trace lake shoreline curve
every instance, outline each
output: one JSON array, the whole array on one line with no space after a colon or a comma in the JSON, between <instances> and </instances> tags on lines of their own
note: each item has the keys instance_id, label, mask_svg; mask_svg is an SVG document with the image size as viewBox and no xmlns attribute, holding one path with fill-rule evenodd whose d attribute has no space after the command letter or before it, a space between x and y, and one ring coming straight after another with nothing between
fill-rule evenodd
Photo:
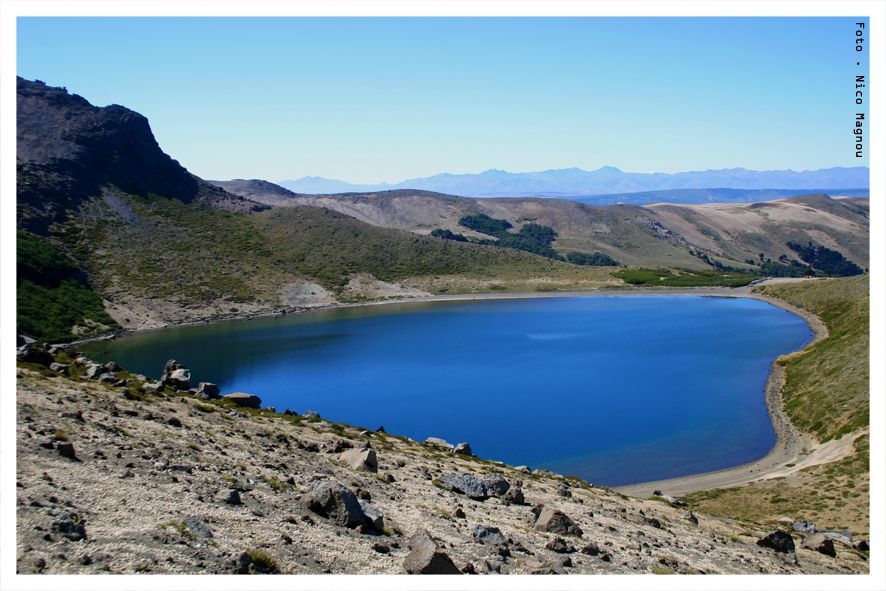
<instances>
[{"instance_id":1,"label":"lake shoreline curve","mask_svg":"<svg viewBox=\"0 0 886 591\"><path fill-rule=\"evenodd\" d=\"M828 337L827 327L816 315L785 302L756 292L754 288L768 284L811 280L771 279L738 288L720 287L606 289L577 291L447 294L385 299L365 302L339 303L289 309L265 313L238 315L222 318L171 323L161 327L125 329L60 345L67 348L88 342L114 339L131 334L148 332L192 325L199 325L350 308L429 302L501 300L583 297L682 296L740 298L756 299L783 309L802 318L813 332L813 338L801 351ZM654 481L611 487L616 491L629 496L648 498L658 489L664 494L675 496L703 490L737 486L787 473L786 464L797 464L820 445L810 436L793 425L784 409L781 393L784 382L784 371L777 359L772 362L764 391L764 397L776 438L774 445L764 457L749 463L719 470Z\"/></svg>"}]
</instances>

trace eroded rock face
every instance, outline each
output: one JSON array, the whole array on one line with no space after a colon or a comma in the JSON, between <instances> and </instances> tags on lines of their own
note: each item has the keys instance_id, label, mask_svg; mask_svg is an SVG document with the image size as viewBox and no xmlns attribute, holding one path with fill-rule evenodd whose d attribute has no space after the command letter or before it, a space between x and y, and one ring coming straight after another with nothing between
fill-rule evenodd
<instances>
[{"instance_id":1,"label":"eroded rock face","mask_svg":"<svg viewBox=\"0 0 886 591\"><path fill-rule=\"evenodd\" d=\"M340 483L327 481L320 481L301 499L305 506L312 511L333 520L336 524L350 528L355 528L365 524L366 517L355 494L349 489Z\"/></svg>"},{"instance_id":2,"label":"eroded rock face","mask_svg":"<svg viewBox=\"0 0 886 591\"><path fill-rule=\"evenodd\" d=\"M533 513L537 516L534 524L534 528L541 531L545 531L550 533L583 536L583 531L568 516L561 511L543 505L533 509Z\"/></svg>"},{"instance_id":3,"label":"eroded rock face","mask_svg":"<svg viewBox=\"0 0 886 591\"><path fill-rule=\"evenodd\" d=\"M771 548L777 552L786 553L795 553L795 545L791 536L783 531L777 530L758 540L757 545L763 547Z\"/></svg>"},{"instance_id":4,"label":"eroded rock face","mask_svg":"<svg viewBox=\"0 0 886 591\"><path fill-rule=\"evenodd\" d=\"M461 572L446 553L439 549L437 544L425 530L419 530L409 540L410 552L404 561L403 565L407 573L412 574L461 574Z\"/></svg>"}]
</instances>

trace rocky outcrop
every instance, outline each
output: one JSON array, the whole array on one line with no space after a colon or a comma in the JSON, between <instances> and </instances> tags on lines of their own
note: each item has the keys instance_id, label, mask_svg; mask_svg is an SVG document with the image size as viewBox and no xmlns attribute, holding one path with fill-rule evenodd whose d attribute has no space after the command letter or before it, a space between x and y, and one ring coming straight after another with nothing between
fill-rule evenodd
<instances>
[{"instance_id":1,"label":"rocky outcrop","mask_svg":"<svg viewBox=\"0 0 886 591\"><path fill-rule=\"evenodd\" d=\"M200 382L197 387L195 394L196 397L206 400L212 400L221 398L220 388L216 384L209 382Z\"/></svg>"},{"instance_id":2,"label":"rocky outcrop","mask_svg":"<svg viewBox=\"0 0 886 591\"><path fill-rule=\"evenodd\" d=\"M228 192L196 177L161 150L145 117L120 105L96 107L80 96L68 93L66 89L48 86L39 81L30 81L19 77L17 83L17 159L19 227L45 234L51 223L63 221L69 212L91 197L99 197L104 189L111 187L118 191L145 196L158 195L186 202L198 201L226 209L259 210L267 207Z\"/></svg>"},{"instance_id":3,"label":"rocky outcrop","mask_svg":"<svg viewBox=\"0 0 886 591\"><path fill-rule=\"evenodd\" d=\"M836 552L833 540L820 533L812 533L807 535L806 535L802 543L802 547L807 548L826 555L834 557L836 556Z\"/></svg>"}]
</instances>

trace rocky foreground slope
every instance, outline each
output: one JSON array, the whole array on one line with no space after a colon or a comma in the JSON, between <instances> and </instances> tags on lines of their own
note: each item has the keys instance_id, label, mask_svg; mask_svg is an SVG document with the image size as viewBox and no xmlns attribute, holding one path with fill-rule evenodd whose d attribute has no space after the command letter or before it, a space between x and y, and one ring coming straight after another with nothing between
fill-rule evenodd
<instances>
[{"instance_id":1,"label":"rocky foreground slope","mask_svg":"<svg viewBox=\"0 0 886 591\"><path fill-rule=\"evenodd\" d=\"M851 546L816 534L795 534L789 521L781 528L694 513L676 503L630 498L576 479L472 457L468 445L456 453L442 442L422 443L383 432L332 423L309 412L302 414L253 408L259 401L250 396L221 397L211 384L187 391L187 369L169 364L161 382L130 374L112 364L100 366L67 353L30 346L20 351L17 397L17 568L20 573L621 573L857 573L868 571L866 545Z\"/></svg>"}]
</instances>

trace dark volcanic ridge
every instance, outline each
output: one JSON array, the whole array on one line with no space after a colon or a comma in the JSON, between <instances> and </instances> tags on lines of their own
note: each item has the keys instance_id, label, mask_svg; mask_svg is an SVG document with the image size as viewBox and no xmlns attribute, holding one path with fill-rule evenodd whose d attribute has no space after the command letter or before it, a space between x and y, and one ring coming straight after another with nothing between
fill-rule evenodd
<instances>
[{"instance_id":1,"label":"dark volcanic ridge","mask_svg":"<svg viewBox=\"0 0 886 591\"><path fill-rule=\"evenodd\" d=\"M163 195L186 203L196 201L219 208L237 210L261 210L265 206L227 192L195 176L162 151L153 135L147 117L119 105L96 107L79 95L68 93L66 89L48 86L40 81L31 81L18 77L17 82L17 130L18 226L43 234L53 222L64 221L67 211L76 209L84 199L97 196L109 188L136 195Z\"/></svg>"}]
</instances>

